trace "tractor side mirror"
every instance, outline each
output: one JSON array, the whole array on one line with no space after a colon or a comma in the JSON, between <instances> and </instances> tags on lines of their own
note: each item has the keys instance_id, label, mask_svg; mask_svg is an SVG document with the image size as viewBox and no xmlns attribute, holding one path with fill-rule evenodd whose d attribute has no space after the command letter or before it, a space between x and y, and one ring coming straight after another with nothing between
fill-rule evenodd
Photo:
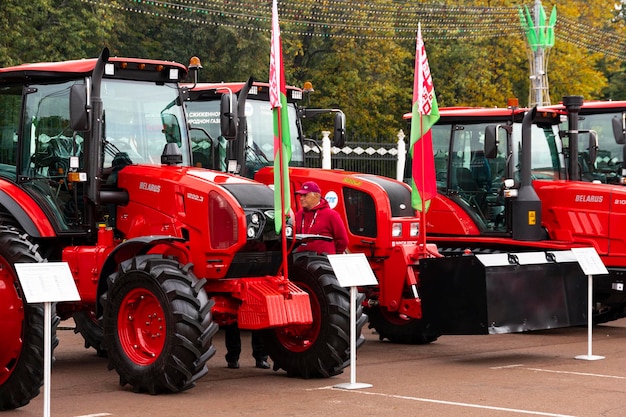
<instances>
[{"instance_id":1,"label":"tractor side mirror","mask_svg":"<svg viewBox=\"0 0 626 417\"><path fill-rule=\"evenodd\" d=\"M89 131L91 126L90 119L90 102L89 91L90 89L88 81L86 84L75 84L71 86L69 99L70 115L70 122L71 128L75 131L82 132Z\"/></svg>"},{"instance_id":2,"label":"tractor side mirror","mask_svg":"<svg viewBox=\"0 0 626 417\"><path fill-rule=\"evenodd\" d=\"M622 114L621 120L617 117L612 117L612 125L614 136L615 142L622 145L626 143L626 126L624 114Z\"/></svg>"},{"instance_id":3,"label":"tractor side mirror","mask_svg":"<svg viewBox=\"0 0 626 417\"><path fill-rule=\"evenodd\" d=\"M237 97L233 94L229 92L228 94L224 94L221 96L220 107L220 121L221 135L228 140L232 140L236 139L237 133L237 124L238 120L237 113Z\"/></svg>"},{"instance_id":4,"label":"tractor side mirror","mask_svg":"<svg viewBox=\"0 0 626 417\"><path fill-rule=\"evenodd\" d=\"M345 137L346 127L345 114L340 111L335 113L334 120L334 131L333 146L341 148L345 145Z\"/></svg>"},{"instance_id":5,"label":"tractor side mirror","mask_svg":"<svg viewBox=\"0 0 626 417\"><path fill-rule=\"evenodd\" d=\"M161 115L163 127L163 133L165 134L167 143L174 143L180 146L182 142L181 137L181 130L179 122L175 115L165 113Z\"/></svg>"},{"instance_id":6,"label":"tractor side mirror","mask_svg":"<svg viewBox=\"0 0 626 417\"><path fill-rule=\"evenodd\" d=\"M484 150L486 159L493 159L497 157L499 141L498 135L501 125L488 125L485 130Z\"/></svg>"}]
</instances>

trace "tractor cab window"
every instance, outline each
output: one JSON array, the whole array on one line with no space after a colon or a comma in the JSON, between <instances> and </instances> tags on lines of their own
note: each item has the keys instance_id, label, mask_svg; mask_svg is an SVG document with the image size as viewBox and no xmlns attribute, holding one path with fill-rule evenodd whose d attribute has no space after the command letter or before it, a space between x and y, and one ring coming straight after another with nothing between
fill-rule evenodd
<instances>
[{"instance_id":1,"label":"tractor cab window","mask_svg":"<svg viewBox=\"0 0 626 417\"><path fill-rule=\"evenodd\" d=\"M22 100L22 85L17 86L7 86L0 88L0 176L5 177L11 180L16 180L17 153L18 133L20 125L21 108Z\"/></svg>"},{"instance_id":2,"label":"tractor cab window","mask_svg":"<svg viewBox=\"0 0 626 417\"><path fill-rule=\"evenodd\" d=\"M183 157L183 164L189 164L183 108L180 104L177 86L172 84L167 88L157 84L124 80L104 79L101 90L103 105L104 131L103 168L112 168L116 159L123 158L127 163L155 165L161 165L161 156L167 143L175 143Z\"/></svg>"},{"instance_id":3,"label":"tractor cab window","mask_svg":"<svg viewBox=\"0 0 626 417\"><path fill-rule=\"evenodd\" d=\"M440 192L445 193L446 191L448 175L449 150L451 137L452 125L448 124L435 125L431 128L431 132L433 147L433 152L435 164L436 177L437 187Z\"/></svg>"},{"instance_id":4,"label":"tractor cab window","mask_svg":"<svg viewBox=\"0 0 626 417\"><path fill-rule=\"evenodd\" d=\"M484 218L488 209L488 197L495 193L494 180L494 173L490 161L485 157L484 148L484 141L486 124L458 124L453 126L453 136L451 154L449 184L450 190L456 193Z\"/></svg>"},{"instance_id":5,"label":"tractor cab window","mask_svg":"<svg viewBox=\"0 0 626 417\"><path fill-rule=\"evenodd\" d=\"M247 99L245 108L248 125L248 149L247 160L253 171L255 172L263 166L273 165L274 161L274 117L272 109L267 101ZM291 166L303 166L303 150L298 138L297 116L294 104L288 105L289 130L289 135L291 143ZM282 134L286 135L287 131Z\"/></svg>"},{"instance_id":6,"label":"tractor cab window","mask_svg":"<svg viewBox=\"0 0 626 417\"><path fill-rule=\"evenodd\" d=\"M39 85L29 85L25 90L25 105L23 123L18 141L20 150L17 155L22 159L17 162L21 181L26 189L41 203L42 208L48 212L60 230L70 230L81 225L83 220L82 199L79 195L81 184L73 184L66 181L71 159L75 168L83 166L83 148L84 140L80 133L75 132L70 128L69 117L69 90L74 81L55 84Z\"/></svg>"},{"instance_id":7,"label":"tractor cab window","mask_svg":"<svg viewBox=\"0 0 626 417\"><path fill-rule=\"evenodd\" d=\"M192 152L193 166L226 172L227 140L221 136L220 121L220 103L218 99L214 101L193 102L191 101L186 102L187 114L190 127L190 137L192 145Z\"/></svg>"},{"instance_id":8,"label":"tractor cab window","mask_svg":"<svg viewBox=\"0 0 626 417\"><path fill-rule=\"evenodd\" d=\"M556 180L564 178L564 161L561 143L558 132L557 126L541 127L533 124L531 130L532 145L531 155L531 171L532 179L545 180ZM521 123L516 123L513 128L513 148L515 151L513 157L514 171L516 180L520 180L521 160L523 152L521 141L522 139L522 127Z\"/></svg>"},{"instance_id":9,"label":"tractor cab window","mask_svg":"<svg viewBox=\"0 0 626 417\"><path fill-rule=\"evenodd\" d=\"M595 131L597 135L598 149L596 161L592 164L589 157L589 133L580 133L578 146L579 154L579 165L583 181L589 181L598 180L604 183L618 183L620 179L622 167L624 166L623 155L623 145L617 144L614 139L612 127L612 119L617 117L618 119L622 118L622 112L615 112L611 113L607 113L583 115L579 115L579 130L584 130ZM567 120L562 124L561 129L567 130Z\"/></svg>"}]
</instances>

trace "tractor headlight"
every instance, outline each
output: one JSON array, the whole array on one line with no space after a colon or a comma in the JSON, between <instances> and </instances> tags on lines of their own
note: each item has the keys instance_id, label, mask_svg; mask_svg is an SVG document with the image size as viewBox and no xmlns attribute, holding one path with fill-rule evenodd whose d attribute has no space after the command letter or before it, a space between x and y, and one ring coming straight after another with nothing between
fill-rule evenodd
<instances>
[{"instance_id":1,"label":"tractor headlight","mask_svg":"<svg viewBox=\"0 0 626 417\"><path fill-rule=\"evenodd\" d=\"M393 223L392 226L392 237L401 237L402 235L402 224L400 223Z\"/></svg>"},{"instance_id":2,"label":"tractor headlight","mask_svg":"<svg viewBox=\"0 0 626 417\"><path fill-rule=\"evenodd\" d=\"M248 212L246 216L247 224L246 234L248 239L256 239L260 237L266 224L265 216L260 212L256 211L252 211Z\"/></svg>"},{"instance_id":3,"label":"tractor headlight","mask_svg":"<svg viewBox=\"0 0 626 417\"><path fill-rule=\"evenodd\" d=\"M410 224L410 236L413 237L417 237L419 234L419 223L415 222Z\"/></svg>"}]
</instances>

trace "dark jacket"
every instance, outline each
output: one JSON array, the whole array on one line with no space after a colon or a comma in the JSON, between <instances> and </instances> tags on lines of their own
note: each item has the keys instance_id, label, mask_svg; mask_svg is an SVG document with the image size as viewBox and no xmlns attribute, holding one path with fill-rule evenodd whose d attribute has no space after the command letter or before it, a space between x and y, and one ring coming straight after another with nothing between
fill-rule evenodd
<instances>
[{"instance_id":1,"label":"dark jacket","mask_svg":"<svg viewBox=\"0 0 626 417\"><path fill-rule=\"evenodd\" d=\"M320 254L324 253L329 254L340 254L344 252L348 243L348 238L346 228L339 214L330 208L326 200L322 198L317 206L309 210L301 209L296 213L296 233L301 234L315 234L332 237L333 241L316 240L308 242L299 247L296 251L314 251Z\"/></svg>"}]
</instances>

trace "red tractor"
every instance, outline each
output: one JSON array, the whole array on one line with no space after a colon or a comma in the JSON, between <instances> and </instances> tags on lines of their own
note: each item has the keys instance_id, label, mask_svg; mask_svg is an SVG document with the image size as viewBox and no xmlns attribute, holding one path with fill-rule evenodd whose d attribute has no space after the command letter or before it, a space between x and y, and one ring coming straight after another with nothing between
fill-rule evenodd
<instances>
[{"instance_id":1,"label":"red tractor","mask_svg":"<svg viewBox=\"0 0 626 417\"><path fill-rule=\"evenodd\" d=\"M335 113L334 140L340 144L345 130L343 115L337 109L311 109L298 107L303 91L292 86L288 91L291 140L294 158L289 172L292 189L298 189L305 181L314 180L319 184L327 201L343 218L348 228L349 242L348 251L365 253L378 280L378 286L359 289L365 295L364 308L369 318L369 325L376 330L380 338L394 342L420 344L435 341L442 332L432 325L437 321L425 315L423 308L426 301L422 292L424 279L447 283L447 277L435 276L438 266L424 269L424 265L441 257L435 244L420 245L420 223L411 206L410 187L405 183L381 176L338 170L324 170L304 167L302 119L325 113ZM240 137L232 143L240 145L235 152L222 147L222 152L208 151L207 155L216 155L214 168L243 172L268 185L273 183L273 129L267 118L258 115L270 111L267 83L198 84L192 87L187 105L191 125L201 127L217 138L219 125L206 116L218 110L221 91L226 90L239 94ZM449 277L468 269L466 264L455 259L444 259ZM430 305L447 305L446 294L439 291L430 291ZM211 150L220 147L220 141L216 140L197 149ZM528 274L522 267L508 273L510 277ZM536 324L535 329L555 326L544 321ZM475 268L476 274L485 274L490 268ZM428 215L428 227L434 218ZM294 208L300 203L293 200ZM466 257L476 262L473 256ZM446 220L437 218L437 222Z\"/></svg>"},{"instance_id":2,"label":"red tractor","mask_svg":"<svg viewBox=\"0 0 626 417\"><path fill-rule=\"evenodd\" d=\"M307 141L304 136L301 120L323 114L334 113L334 141L340 145L345 133L345 118L338 109L311 109L298 106L303 97L302 89L288 86L287 92L292 151L292 159L289 170L291 189L299 189L305 181L314 180L319 184L329 205L340 213L348 228L349 243L347 251L365 253L380 283L378 287L360 289L365 296L364 304L371 328L375 329L381 338L400 343L430 343L438 337L421 319L420 299L417 293L419 260L418 241L419 225L410 204L410 188L402 182L379 176L339 170L304 168L303 142ZM249 81L245 83L201 83L190 88L190 99L186 104L191 126L205 129L213 139L219 137L219 124L217 119L208 116L219 112L220 98L224 91L231 91L239 96L238 118L240 122L239 136L230 147L222 146L226 142L220 139L207 143L199 140L194 160L199 166L209 162L211 168L230 170L251 177L258 181L269 185L273 184L273 129L269 104L269 84ZM292 199L293 208L297 209L300 203L297 199ZM430 245L427 249L436 254L436 248Z\"/></svg>"},{"instance_id":3,"label":"red tractor","mask_svg":"<svg viewBox=\"0 0 626 417\"><path fill-rule=\"evenodd\" d=\"M3 266L0 306L4 339L0 353L0 409L11 409L25 404L38 393L42 377L43 307L25 303L14 266L18 262L68 262L82 301L57 303L53 323L73 317L86 345L109 357L109 368L117 370L122 385L154 394L189 389L207 372L206 361L216 353L211 341L220 324L238 322L240 328L261 330L275 370L284 369L289 376L324 377L339 374L349 362L350 299L348 290L340 286L326 257L289 254L289 279L282 272L281 236L274 231L273 191L266 185L243 178L192 166L192 150L183 103L187 92L178 84L187 75L187 67L173 62L131 58L111 58L106 48L98 59L24 65L0 69L0 260ZM236 137L233 108L237 108L236 97L226 94L220 116L220 134L227 139ZM357 310L357 328L359 332L367 317Z\"/></svg>"},{"instance_id":4,"label":"red tractor","mask_svg":"<svg viewBox=\"0 0 626 417\"><path fill-rule=\"evenodd\" d=\"M476 254L514 252L560 250L583 246L595 248L609 271L609 275L596 277L594 281L594 319L598 322L608 321L625 316L626 296L624 289L624 275L626 271L626 240L621 231L626 225L626 191L620 186L588 181L598 175L598 170L589 168L596 166L599 155L608 152L614 153L613 139L607 136L612 123L609 119L601 133L608 139L598 143L599 130L588 123L594 110L584 108L582 97L569 96L558 109L482 108L440 108L440 118L432 131L434 153L439 194L432 203L426 228L430 242L436 243L441 253L448 256L471 252ZM568 117L567 130L559 130L560 119L554 110ZM603 172L605 178L616 176L616 172ZM534 124L526 119L532 113L535 120ZM618 111L620 133L623 118Z\"/></svg>"}]
</instances>

